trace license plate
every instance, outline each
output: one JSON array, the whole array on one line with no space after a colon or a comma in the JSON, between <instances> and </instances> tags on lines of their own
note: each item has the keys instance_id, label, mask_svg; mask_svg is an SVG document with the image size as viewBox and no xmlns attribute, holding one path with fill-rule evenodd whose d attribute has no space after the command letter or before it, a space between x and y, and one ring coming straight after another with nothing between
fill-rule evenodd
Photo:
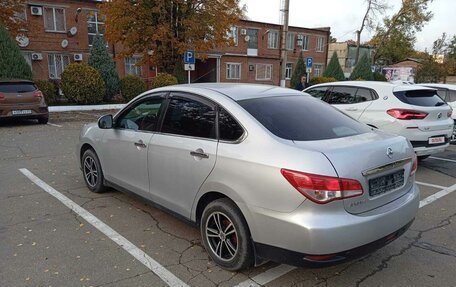
<instances>
[{"instance_id":1,"label":"license plate","mask_svg":"<svg viewBox=\"0 0 456 287\"><path fill-rule=\"evenodd\" d=\"M31 114L32 112L32 110L13 110L12 113L12 115L22 115Z\"/></svg>"},{"instance_id":2,"label":"license plate","mask_svg":"<svg viewBox=\"0 0 456 287\"><path fill-rule=\"evenodd\" d=\"M431 144L438 144L445 143L445 137L443 136L439 137L433 137L428 139L428 143Z\"/></svg>"},{"instance_id":3,"label":"license plate","mask_svg":"<svg viewBox=\"0 0 456 287\"><path fill-rule=\"evenodd\" d=\"M369 192L370 196L376 196L398 188L402 186L404 183L404 169L402 169L394 173L379 177L372 179L369 180Z\"/></svg>"}]
</instances>

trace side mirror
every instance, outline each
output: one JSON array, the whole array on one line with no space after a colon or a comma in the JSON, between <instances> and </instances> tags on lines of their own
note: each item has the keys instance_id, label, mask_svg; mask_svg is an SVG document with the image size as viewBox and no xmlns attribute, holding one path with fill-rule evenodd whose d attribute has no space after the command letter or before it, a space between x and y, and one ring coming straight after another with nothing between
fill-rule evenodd
<instances>
[{"instance_id":1,"label":"side mirror","mask_svg":"<svg viewBox=\"0 0 456 287\"><path fill-rule=\"evenodd\" d=\"M101 129L112 129L113 127L113 116L109 114L110 115L105 115L99 118L98 123L98 127Z\"/></svg>"}]
</instances>

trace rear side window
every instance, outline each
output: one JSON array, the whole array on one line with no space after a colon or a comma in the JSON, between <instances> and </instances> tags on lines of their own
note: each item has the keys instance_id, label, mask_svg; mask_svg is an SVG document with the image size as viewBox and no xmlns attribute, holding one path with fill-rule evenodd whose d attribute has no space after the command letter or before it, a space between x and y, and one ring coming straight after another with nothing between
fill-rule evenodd
<instances>
[{"instance_id":1,"label":"rear side window","mask_svg":"<svg viewBox=\"0 0 456 287\"><path fill-rule=\"evenodd\" d=\"M405 91L393 92L394 95L401 101L407 104L418 106L422 106L426 107L431 106L438 106L445 105L445 102L439 96L435 90L408 90L410 91Z\"/></svg>"},{"instance_id":2,"label":"rear side window","mask_svg":"<svg viewBox=\"0 0 456 287\"><path fill-rule=\"evenodd\" d=\"M328 89L328 87L315 87L317 88L310 89L304 92L311 95L316 98L321 99L322 99Z\"/></svg>"},{"instance_id":3,"label":"rear side window","mask_svg":"<svg viewBox=\"0 0 456 287\"><path fill-rule=\"evenodd\" d=\"M353 104L357 102L356 98L356 94L357 88L349 87L334 87L329 93L325 100L327 102L330 104Z\"/></svg>"},{"instance_id":4,"label":"rear side window","mask_svg":"<svg viewBox=\"0 0 456 287\"><path fill-rule=\"evenodd\" d=\"M357 92L356 93L356 102L360 102L371 101L375 99L375 98L372 93L371 90L362 88L358 88Z\"/></svg>"},{"instance_id":5,"label":"rear side window","mask_svg":"<svg viewBox=\"0 0 456 287\"><path fill-rule=\"evenodd\" d=\"M228 113L224 110L222 108L219 112L219 136L220 140L224 141L228 141L232 142L237 140L241 137L244 132L243 128L239 125L237 121Z\"/></svg>"},{"instance_id":6,"label":"rear side window","mask_svg":"<svg viewBox=\"0 0 456 287\"><path fill-rule=\"evenodd\" d=\"M301 96L282 96L243 100L238 103L245 109L273 134L281 138L289 140L302 141L323 140L351 136L369 132L369 128L347 116L324 102L309 97Z\"/></svg>"},{"instance_id":7,"label":"rear side window","mask_svg":"<svg viewBox=\"0 0 456 287\"><path fill-rule=\"evenodd\" d=\"M455 102L456 100L456 91L454 90L449 90L447 93L447 100L445 101L450 102Z\"/></svg>"},{"instance_id":8,"label":"rear side window","mask_svg":"<svg viewBox=\"0 0 456 287\"><path fill-rule=\"evenodd\" d=\"M5 93L21 93L32 92L36 90L38 88L32 83L25 83L20 82L16 83L0 83L0 92Z\"/></svg>"}]
</instances>

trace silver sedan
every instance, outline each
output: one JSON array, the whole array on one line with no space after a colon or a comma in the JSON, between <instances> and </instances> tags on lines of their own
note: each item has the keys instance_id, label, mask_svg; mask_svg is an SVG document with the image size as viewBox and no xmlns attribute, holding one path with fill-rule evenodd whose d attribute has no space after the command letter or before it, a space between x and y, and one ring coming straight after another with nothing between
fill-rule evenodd
<instances>
[{"instance_id":1,"label":"silver sedan","mask_svg":"<svg viewBox=\"0 0 456 287\"><path fill-rule=\"evenodd\" d=\"M298 265L328 265L361 255L387 244L405 232L415 217L419 203L419 190L415 183L417 161L411 145L404 137L390 135L371 128L352 119L323 102L297 91L265 85L227 84L194 84L160 88L146 92L137 97L114 116L108 115L101 117L97 123L87 125L82 129L77 152L86 184L94 192L102 192L108 187L135 193L171 212L193 222L200 227L203 244L213 260L225 269L238 270L269 260Z\"/></svg>"}]
</instances>

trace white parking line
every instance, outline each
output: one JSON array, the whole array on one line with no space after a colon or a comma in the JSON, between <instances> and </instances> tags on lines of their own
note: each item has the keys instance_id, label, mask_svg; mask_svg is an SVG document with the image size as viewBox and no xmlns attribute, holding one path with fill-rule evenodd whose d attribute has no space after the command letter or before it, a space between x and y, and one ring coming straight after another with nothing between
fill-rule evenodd
<instances>
[{"instance_id":1,"label":"white parking line","mask_svg":"<svg viewBox=\"0 0 456 287\"><path fill-rule=\"evenodd\" d=\"M59 127L62 127L62 125L59 125L51 123L48 122L47 124L51 126L57 127L61 128Z\"/></svg>"},{"instance_id":2,"label":"white parking line","mask_svg":"<svg viewBox=\"0 0 456 287\"><path fill-rule=\"evenodd\" d=\"M276 267L272 268L249 279L244 281L234 287L257 287L262 286L290 272L297 268L292 266L282 264ZM442 190L420 201L419 208L421 208L435 201L440 198L449 194L456 191L456 184L449 187L445 187L441 186L428 184L420 182L417 182L417 184L435 187L442 188Z\"/></svg>"},{"instance_id":3,"label":"white parking line","mask_svg":"<svg viewBox=\"0 0 456 287\"><path fill-rule=\"evenodd\" d=\"M456 160L449 159L436 157L429 157L430 159L434 159L444 161L456 163Z\"/></svg>"},{"instance_id":4,"label":"white parking line","mask_svg":"<svg viewBox=\"0 0 456 287\"><path fill-rule=\"evenodd\" d=\"M444 189L448 188L447 187L438 185L431 184L417 181L415 182L419 185L425 186L432 187L443 190Z\"/></svg>"},{"instance_id":5,"label":"white parking line","mask_svg":"<svg viewBox=\"0 0 456 287\"><path fill-rule=\"evenodd\" d=\"M21 168L20 171L22 173L35 184L54 197L97 229L121 247L158 276L168 285L173 287L176 286L188 287L188 285L182 281L172 273L136 246L103 222L86 210L78 205L70 199L59 192L47 184L25 168Z\"/></svg>"}]
</instances>

